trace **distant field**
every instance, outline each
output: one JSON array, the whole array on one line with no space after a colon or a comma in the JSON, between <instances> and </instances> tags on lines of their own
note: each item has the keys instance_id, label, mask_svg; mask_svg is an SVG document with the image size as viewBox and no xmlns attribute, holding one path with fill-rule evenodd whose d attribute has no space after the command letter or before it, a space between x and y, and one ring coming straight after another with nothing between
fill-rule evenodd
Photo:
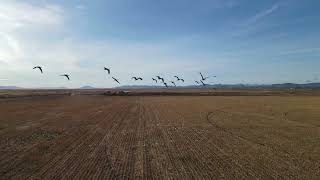
<instances>
[{"instance_id":1,"label":"distant field","mask_svg":"<svg viewBox=\"0 0 320 180\"><path fill-rule=\"evenodd\" d=\"M148 178L167 179L320 179L320 96L316 96L319 92L307 90L295 92L284 90L279 91L263 90L258 91L232 90L217 90L211 93L224 92L226 96L188 96L184 95L156 96L107 96L99 95L107 91L75 91L65 90L61 91L20 91L0 92L1 97L13 97L0 99L0 179L43 179L47 178L84 179L108 179L112 178L129 179L144 179ZM182 90L170 91L174 93L180 93L184 91L202 93L209 90ZM32 97L32 93L47 97ZM151 93L150 91L140 90L135 92ZM251 96L241 96L242 93L249 93ZM231 92L237 92L241 95L227 94ZM47 94L59 94L59 96L52 96ZM29 97L31 98L12 98L14 97Z\"/></svg>"},{"instance_id":2,"label":"distant field","mask_svg":"<svg viewBox=\"0 0 320 180\"><path fill-rule=\"evenodd\" d=\"M47 90L43 89L41 90L25 89L17 90L0 90L0 99L7 98L27 97L50 96L62 96L85 95L100 95L117 96L121 95L130 96L158 96L162 95L167 96L320 96L320 89L295 89L297 90L289 89L224 89L202 88L191 89L175 88L162 88L155 88L153 89L65 89Z\"/></svg>"}]
</instances>

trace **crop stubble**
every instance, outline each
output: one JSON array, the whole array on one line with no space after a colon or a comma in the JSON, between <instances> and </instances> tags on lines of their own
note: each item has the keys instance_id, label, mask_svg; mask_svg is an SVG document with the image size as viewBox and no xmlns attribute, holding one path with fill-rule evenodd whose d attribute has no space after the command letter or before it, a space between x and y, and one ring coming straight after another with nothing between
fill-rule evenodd
<instances>
[{"instance_id":1,"label":"crop stubble","mask_svg":"<svg viewBox=\"0 0 320 180\"><path fill-rule=\"evenodd\" d=\"M283 179L317 179L320 175L320 129L320 98L316 96L284 97L273 96L267 97L262 96L258 97L210 97L166 96L142 97L66 96L61 97L0 101L0 149L0 177L4 179L13 178L28 178L33 179L56 178L68 179L72 177L78 179L108 179L112 178L127 179L167 178L194 179L224 178L229 179Z\"/></svg>"}]
</instances>

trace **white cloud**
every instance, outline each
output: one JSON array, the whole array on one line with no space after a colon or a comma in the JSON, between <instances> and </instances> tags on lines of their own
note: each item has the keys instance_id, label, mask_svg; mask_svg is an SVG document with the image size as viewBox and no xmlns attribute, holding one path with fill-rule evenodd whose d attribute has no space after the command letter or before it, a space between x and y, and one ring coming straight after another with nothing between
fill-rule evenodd
<instances>
[{"instance_id":1,"label":"white cloud","mask_svg":"<svg viewBox=\"0 0 320 180\"><path fill-rule=\"evenodd\" d=\"M221 66L218 62L207 57L202 57L201 63L194 57L188 57L183 60L183 69L179 53L176 42L149 43L142 43L111 41L106 40L102 41L86 41L79 39L64 38L69 35L60 32L66 30L69 23L63 23L66 18L63 8L58 5L50 5L46 4L40 5L12 1L0 1L0 77L6 77L11 78L7 85L14 85L24 87L59 87L63 86L72 87L79 87L83 85L89 85L101 87L110 87L115 85L112 80L108 79L102 67L107 66L112 68L113 75L120 78L122 83L126 84L131 83L130 75L140 75L144 77L149 77L160 74L171 79L173 75L181 75L188 74L184 77L191 79L193 75L198 76L197 71L208 70L210 64L214 64L217 69ZM40 65L44 67L44 74L40 76L38 72L31 69L36 65ZM66 83L65 79L57 76L64 73L70 73L72 81ZM58 32L51 29L59 29L58 38L42 38L38 34L43 34L48 37ZM195 72L195 74L189 74L191 72Z\"/></svg>"},{"instance_id":2,"label":"white cloud","mask_svg":"<svg viewBox=\"0 0 320 180\"><path fill-rule=\"evenodd\" d=\"M9 0L5 0L0 2L0 28L3 32L4 30L11 31L16 29L23 28L30 26L42 26L57 25L63 23L63 11L60 6L47 4L40 6L38 6L13 0L7 1Z\"/></svg>"}]
</instances>

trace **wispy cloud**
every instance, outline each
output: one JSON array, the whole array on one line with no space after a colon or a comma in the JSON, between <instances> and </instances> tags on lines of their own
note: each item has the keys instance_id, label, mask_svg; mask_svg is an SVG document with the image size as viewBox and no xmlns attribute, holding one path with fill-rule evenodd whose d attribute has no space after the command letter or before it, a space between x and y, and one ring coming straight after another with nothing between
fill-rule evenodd
<instances>
[{"instance_id":1,"label":"wispy cloud","mask_svg":"<svg viewBox=\"0 0 320 180\"><path fill-rule=\"evenodd\" d=\"M252 17L248 19L250 20L247 21L247 24L252 24L256 23L261 20L267 17L268 16L269 16L275 12L280 8L280 5L277 3L273 5L273 6L258 13Z\"/></svg>"},{"instance_id":2,"label":"wispy cloud","mask_svg":"<svg viewBox=\"0 0 320 180\"><path fill-rule=\"evenodd\" d=\"M282 52L279 54L284 55L299 54L311 53L320 52L320 48L304 48L302 49L295 49Z\"/></svg>"},{"instance_id":3,"label":"wispy cloud","mask_svg":"<svg viewBox=\"0 0 320 180\"><path fill-rule=\"evenodd\" d=\"M63 21L63 10L59 5L46 4L39 6L33 5L28 3L20 2L14 0L10 1L5 0L0 3L0 28L3 32L3 30L13 30L19 28L30 26L40 25L44 26L61 24Z\"/></svg>"}]
</instances>

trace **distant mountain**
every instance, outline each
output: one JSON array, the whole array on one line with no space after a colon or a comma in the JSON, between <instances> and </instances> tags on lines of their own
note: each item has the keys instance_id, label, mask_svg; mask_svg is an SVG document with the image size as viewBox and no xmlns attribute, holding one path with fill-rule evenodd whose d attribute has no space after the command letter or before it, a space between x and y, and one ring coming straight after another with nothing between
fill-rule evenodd
<instances>
[{"instance_id":1,"label":"distant mountain","mask_svg":"<svg viewBox=\"0 0 320 180\"><path fill-rule=\"evenodd\" d=\"M273 84L272 87L275 88L320 88L320 83L313 83L301 84L285 83L283 84Z\"/></svg>"},{"instance_id":2,"label":"distant mountain","mask_svg":"<svg viewBox=\"0 0 320 180\"><path fill-rule=\"evenodd\" d=\"M190 86L178 86L174 88L221 88L230 89L234 88L236 89L247 88L251 89L268 88L274 89L272 88L303 88L316 89L320 88L320 83L312 83L302 84L288 83L285 83L281 84L259 84L216 84L204 86L188 85ZM126 86L120 86L115 88L120 89L145 89L162 88L166 88L163 86L150 86L146 85L134 86L124 85Z\"/></svg>"},{"instance_id":3,"label":"distant mountain","mask_svg":"<svg viewBox=\"0 0 320 180\"><path fill-rule=\"evenodd\" d=\"M84 86L80 87L80 89L97 89L95 87L89 86Z\"/></svg>"},{"instance_id":4,"label":"distant mountain","mask_svg":"<svg viewBox=\"0 0 320 180\"><path fill-rule=\"evenodd\" d=\"M3 90L9 90L22 89L22 88L15 86L0 86L0 89Z\"/></svg>"},{"instance_id":5,"label":"distant mountain","mask_svg":"<svg viewBox=\"0 0 320 180\"><path fill-rule=\"evenodd\" d=\"M163 88L166 86L160 86L144 85L126 85L122 86L114 87L117 89L148 89L159 88Z\"/></svg>"}]
</instances>

